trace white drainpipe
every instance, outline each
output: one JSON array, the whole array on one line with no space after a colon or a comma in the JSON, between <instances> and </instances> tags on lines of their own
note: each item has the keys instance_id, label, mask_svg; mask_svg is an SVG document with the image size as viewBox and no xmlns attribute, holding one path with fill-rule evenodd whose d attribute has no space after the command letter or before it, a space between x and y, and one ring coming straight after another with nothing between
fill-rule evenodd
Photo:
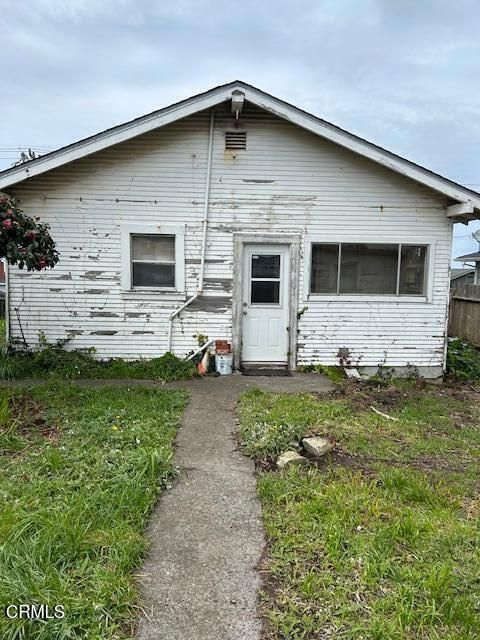
<instances>
[{"instance_id":1,"label":"white drainpipe","mask_svg":"<svg viewBox=\"0 0 480 640\"><path fill-rule=\"evenodd\" d=\"M211 338L194 352L187 357L186 358L187 361L192 359L197 355L202 352L206 349L216 341L216 338Z\"/></svg>"},{"instance_id":2,"label":"white drainpipe","mask_svg":"<svg viewBox=\"0 0 480 640\"><path fill-rule=\"evenodd\" d=\"M214 122L214 111L213 108L210 112L209 134L206 175L204 201L203 228L200 267L197 292L181 306L172 312L169 318L167 351L171 351L172 343L172 335L174 319L195 300L202 294L204 284L205 264L207 240L208 219L211 178L212 154L213 144Z\"/></svg>"}]
</instances>

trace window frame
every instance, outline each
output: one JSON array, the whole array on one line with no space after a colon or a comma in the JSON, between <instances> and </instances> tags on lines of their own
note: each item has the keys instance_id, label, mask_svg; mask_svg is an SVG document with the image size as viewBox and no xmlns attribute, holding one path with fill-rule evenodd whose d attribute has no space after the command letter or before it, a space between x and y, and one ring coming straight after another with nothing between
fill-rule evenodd
<instances>
[{"instance_id":1,"label":"window frame","mask_svg":"<svg viewBox=\"0 0 480 640\"><path fill-rule=\"evenodd\" d=\"M308 236L305 240L305 253L303 292L303 301L353 301L376 302L395 302L430 303L432 299L434 271L432 267L435 260L435 243L420 241L413 239L384 238L373 240L364 237L354 238L345 238L318 236ZM339 254L337 281L337 293L314 293L310 292L311 282L311 271L312 247L316 244L331 244L335 245L356 244L375 244L382 245L391 244L399 247L399 256L401 251L401 246L426 246L426 253L424 279L424 293L419 295L405 294L368 294L342 293L338 292L338 287L341 264L341 248ZM398 269L397 276L397 292L400 279L400 273Z\"/></svg>"},{"instance_id":2,"label":"window frame","mask_svg":"<svg viewBox=\"0 0 480 640\"><path fill-rule=\"evenodd\" d=\"M139 292L185 293L185 225L151 225L121 224L121 231L122 271L121 276L122 288L124 291ZM132 236L140 236L143 235L157 235L174 236L175 250L175 287L144 286L133 286L132 270Z\"/></svg>"}]
</instances>

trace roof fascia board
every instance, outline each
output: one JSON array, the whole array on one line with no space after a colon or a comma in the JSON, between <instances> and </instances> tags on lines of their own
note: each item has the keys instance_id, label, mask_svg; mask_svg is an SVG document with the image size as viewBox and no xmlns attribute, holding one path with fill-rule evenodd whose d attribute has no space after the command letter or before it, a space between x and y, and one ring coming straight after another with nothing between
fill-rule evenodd
<instances>
[{"instance_id":1,"label":"roof fascia board","mask_svg":"<svg viewBox=\"0 0 480 640\"><path fill-rule=\"evenodd\" d=\"M6 175L0 178L0 189L4 188L86 156L151 131L156 128L162 127L201 111L209 109L229 99L232 92L232 86L228 85L166 108L152 114L130 122L86 139L57 152L53 152L32 162L20 165Z\"/></svg>"},{"instance_id":2,"label":"roof fascia board","mask_svg":"<svg viewBox=\"0 0 480 640\"><path fill-rule=\"evenodd\" d=\"M245 88L245 99L266 110L297 125L333 142L351 151L367 158L455 200L461 202L472 202L475 208L480 208L480 198L476 198L474 195L455 186L406 161L394 158L388 153L348 133L331 126L315 117L275 99L252 88Z\"/></svg>"}]
</instances>

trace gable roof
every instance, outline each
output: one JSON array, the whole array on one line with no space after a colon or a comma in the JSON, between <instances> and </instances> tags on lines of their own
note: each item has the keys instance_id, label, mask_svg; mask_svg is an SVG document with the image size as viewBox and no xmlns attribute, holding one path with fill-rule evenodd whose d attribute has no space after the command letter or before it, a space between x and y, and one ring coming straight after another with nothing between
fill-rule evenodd
<instances>
[{"instance_id":1,"label":"gable roof","mask_svg":"<svg viewBox=\"0 0 480 640\"><path fill-rule=\"evenodd\" d=\"M474 191L401 157L294 106L241 81L235 81L217 87L164 108L101 132L22 164L0 172L0 189L5 188L27 179L155 129L162 127L200 111L212 108L231 99L233 91L241 91L247 101L341 146L409 178L461 204L448 215L460 218L463 222L480 216L480 193Z\"/></svg>"}]
</instances>

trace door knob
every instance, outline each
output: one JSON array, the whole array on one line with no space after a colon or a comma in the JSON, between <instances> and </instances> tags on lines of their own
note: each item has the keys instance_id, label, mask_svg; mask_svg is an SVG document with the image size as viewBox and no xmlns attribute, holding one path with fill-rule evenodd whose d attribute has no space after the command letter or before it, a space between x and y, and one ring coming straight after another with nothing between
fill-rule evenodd
<instances>
[{"instance_id":1,"label":"door knob","mask_svg":"<svg viewBox=\"0 0 480 640\"><path fill-rule=\"evenodd\" d=\"M244 310L242 313L244 314L242 315L247 315L247 311Z\"/></svg>"}]
</instances>

